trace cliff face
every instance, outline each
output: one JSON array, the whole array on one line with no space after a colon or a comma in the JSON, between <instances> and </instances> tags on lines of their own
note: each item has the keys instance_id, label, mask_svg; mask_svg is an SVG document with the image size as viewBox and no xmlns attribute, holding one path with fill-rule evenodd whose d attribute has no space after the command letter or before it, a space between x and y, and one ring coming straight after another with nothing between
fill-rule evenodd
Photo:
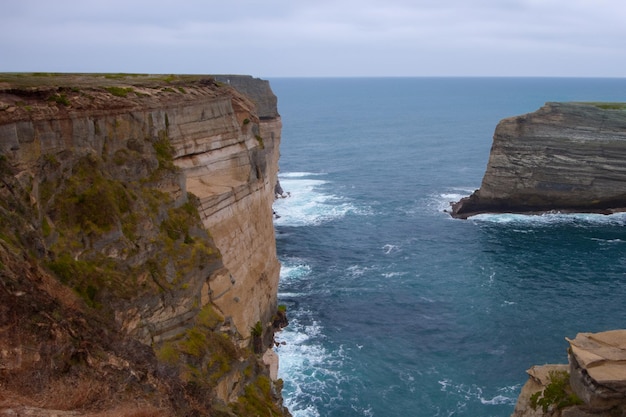
<instances>
[{"instance_id":1,"label":"cliff face","mask_svg":"<svg viewBox=\"0 0 626 417\"><path fill-rule=\"evenodd\" d=\"M549 210L592 212L610 212L614 210L623 210L626 206L626 108L619 104L563 103L548 103L536 112L502 120L496 128L487 168L480 188L469 197L452 205L452 216L463 218L484 212L544 212Z\"/></svg>"},{"instance_id":2,"label":"cliff face","mask_svg":"<svg viewBox=\"0 0 626 417\"><path fill-rule=\"evenodd\" d=\"M6 75L0 85L0 160L1 188L0 262L2 321L8 325L0 335L0 406L78 409L109 409L139 397L159 414L246 415L255 411L255 404L265 404L260 415L284 413L278 392L252 346L260 353L271 343L279 272L272 221L272 204L277 177L281 121L275 107L270 112L267 103L277 103L266 82L242 76L250 85L260 84L258 96L250 98L210 77L173 76ZM61 386L96 385L94 394L79 404L62 405ZM255 101L265 106L260 118Z\"/></svg>"}]
</instances>

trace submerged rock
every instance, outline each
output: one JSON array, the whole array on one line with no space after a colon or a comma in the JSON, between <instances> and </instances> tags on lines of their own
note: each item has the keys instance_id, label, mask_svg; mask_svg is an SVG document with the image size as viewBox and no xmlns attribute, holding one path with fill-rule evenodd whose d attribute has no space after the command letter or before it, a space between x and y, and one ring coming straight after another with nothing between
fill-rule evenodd
<instances>
[{"instance_id":1,"label":"submerged rock","mask_svg":"<svg viewBox=\"0 0 626 417\"><path fill-rule=\"evenodd\" d=\"M551 211L612 213L626 209L626 104L612 103L548 103L534 113L503 119L496 128L487 168L480 187L472 195L452 204L451 215L457 218L463 218L482 213L538 213Z\"/></svg>"}]
</instances>

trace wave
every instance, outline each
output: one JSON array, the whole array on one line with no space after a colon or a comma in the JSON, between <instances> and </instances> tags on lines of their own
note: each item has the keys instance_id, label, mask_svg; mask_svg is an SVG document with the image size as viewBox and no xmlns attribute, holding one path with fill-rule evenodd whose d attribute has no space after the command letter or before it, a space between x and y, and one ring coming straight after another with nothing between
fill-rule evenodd
<instances>
[{"instance_id":1,"label":"wave","mask_svg":"<svg viewBox=\"0 0 626 417\"><path fill-rule=\"evenodd\" d=\"M600 245L613 244L617 244L626 243L626 241L622 239L616 238L618 239L607 239L595 238L591 238L592 242L593 241L599 242Z\"/></svg>"},{"instance_id":2,"label":"wave","mask_svg":"<svg viewBox=\"0 0 626 417\"><path fill-rule=\"evenodd\" d=\"M467 220L483 223L500 224L549 225L561 224L584 225L590 224L603 225L626 225L626 212L610 214L584 213L563 213L555 211L546 213L538 214L500 213L496 214L492 213L482 214L472 216ZM432 211L445 212L450 210L450 204L470 195L475 190L468 187L453 187L443 192L435 193L431 195L427 204L428 208Z\"/></svg>"},{"instance_id":3,"label":"wave","mask_svg":"<svg viewBox=\"0 0 626 417\"><path fill-rule=\"evenodd\" d=\"M400 251L400 246L392 244L385 244L382 248L384 254L386 255Z\"/></svg>"},{"instance_id":4,"label":"wave","mask_svg":"<svg viewBox=\"0 0 626 417\"><path fill-rule=\"evenodd\" d=\"M448 379L438 381L441 387L441 391L449 393L459 397L459 404L477 400L484 405L515 405L518 397L521 385L515 385L498 388L496 394L492 396L486 395L481 387L475 385L457 384Z\"/></svg>"},{"instance_id":5,"label":"wave","mask_svg":"<svg viewBox=\"0 0 626 417\"><path fill-rule=\"evenodd\" d=\"M508 224L517 225L521 224L537 226L545 226L569 224L574 226L578 225L582 226L589 225L618 225L622 226L626 225L626 213L617 213L608 215L591 213L569 213L551 212L540 214L515 214L511 213L495 214L480 214L469 218L470 221L485 223L500 224Z\"/></svg>"},{"instance_id":6,"label":"wave","mask_svg":"<svg viewBox=\"0 0 626 417\"><path fill-rule=\"evenodd\" d=\"M311 272L311 267L302 260L292 258L292 259L283 260L281 263L280 276L280 281L285 282L302 279L304 277L308 276Z\"/></svg>"},{"instance_id":7,"label":"wave","mask_svg":"<svg viewBox=\"0 0 626 417\"><path fill-rule=\"evenodd\" d=\"M475 188L467 187L454 187L442 192L433 193L429 196L426 204L430 212L431 211L442 213L450 211L451 203L457 202L463 198L468 196L475 191Z\"/></svg>"},{"instance_id":8,"label":"wave","mask_svg":"<svg viewBox=\"0 0 626 417\"><path fill-rule=\"evenodd\" d=\"M317 417L321 415L316 404L326 403L333 399L319 397L321 395L325 397L334 390L328 388L337 385L344 377L339 370L342 365L341 351L335 352L328 351L319 340L324 338L323 329L317 321L311 319L313 314L306 310L289 311L289 325L276 335L276 340L279 345L275 350L279 357L280 363L278 377L283 379L284 383L283 391L285 404L294 417Z\"/></svg>"},{"instance_id":9,"label":"wave","mask_svg":"<svg viewBox=\"0 0 626 417\"><path fill-rule=\"evenodd\" d=\"M300 178L314 176L319 176L326 175L326 173L322 173L302 172L288 172L286 173L281 173L278 175L279 179L281 182L281 184L284 179L291 178Z\"/></svg>"},{"instance_id":10,"label":"wave","mask_svg":"<svg viewBox=\"0 0 626 417\"><path fill-rule=\"evenodd\" d=\"M273 223L278 226L300 226L317 225L340 218L349 213L360 213L356 206L346 199L327 192L324 187L329 181L307 177L324 175L304 172L284 173L279 176L282 188L289 197L277 199L274 203L274 210L278 216Z\"/></svg>"}]
</instances>

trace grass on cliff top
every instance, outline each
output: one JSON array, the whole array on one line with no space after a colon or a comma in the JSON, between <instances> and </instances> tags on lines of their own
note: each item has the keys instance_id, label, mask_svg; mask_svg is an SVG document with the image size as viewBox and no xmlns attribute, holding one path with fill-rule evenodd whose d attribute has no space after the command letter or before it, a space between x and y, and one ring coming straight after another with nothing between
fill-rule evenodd
<instances>
[{"instance_id":1,"label":"grass on cliff top","mask_svg":"<svg viewBox=\"0 0 626 417\"><path fill-rule=\"evenodd\" d=\"M37 72L33 73L0 73L0 90L16 88L51 87L103 87L124 85L139 86L169 85L183 85L196 83L206 79L214 80L214 76L209 74L143 74L121 73L58 73Z\"/></svg>"},{"instance_id":2,"label":"grass on cliff top","mask_svg":"<svg viewBox=\"0 0 626 417\"><path fill-rule=\"evenodd\" d=\"M626 110L626 103L618 102L587 102L589 103L584 103L582 104L587 104L606 110Z\"/></svg>"}]
</instances>

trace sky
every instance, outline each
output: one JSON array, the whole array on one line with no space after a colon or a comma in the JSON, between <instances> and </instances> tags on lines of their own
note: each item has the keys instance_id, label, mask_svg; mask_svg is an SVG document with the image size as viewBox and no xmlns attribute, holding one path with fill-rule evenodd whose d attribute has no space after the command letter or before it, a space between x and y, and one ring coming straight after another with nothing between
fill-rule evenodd
<instances>
[{"instance_id":1,"label":"sky","mask_svg":"<svg viewBox=\"0 0 626 417\"><path fill-rule=\"evenodd\" d=\"M281 77L415 76L505 76L626 77L626 3L622 0L215 0L20 0L3 2L0 11L0 72L114 72L164 74L247 74L262 78Z\"/></svg>"}]
</instances>

